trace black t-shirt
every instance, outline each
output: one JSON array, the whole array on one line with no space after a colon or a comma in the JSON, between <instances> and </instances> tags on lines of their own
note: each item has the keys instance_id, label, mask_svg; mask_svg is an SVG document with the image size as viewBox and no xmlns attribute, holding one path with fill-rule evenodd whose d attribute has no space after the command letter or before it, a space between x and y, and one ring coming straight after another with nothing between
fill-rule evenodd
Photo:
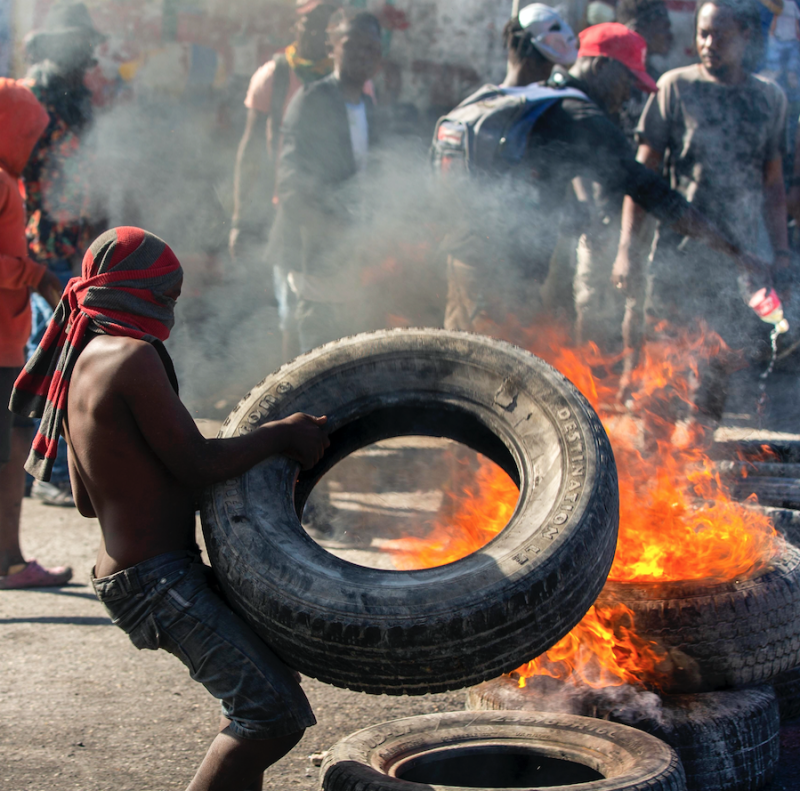
<instances>
[{"instance_id":1,"label":"black t-shirt","mask_svg":"<svg viewBox=\"0 0 800 791\"><path fill-rule=\"evenodd\" d=\"M687 205L683 197L670 189L665 179L636 161L634 153L623 132L597 104L579 99L565 98L544 112L530 131L525 159L506 173L475 178L471 188L461 198L464 219L455 225L444 244L448 252L460 260L476 266L497 266L504 260L528 277L540 279L546 276L561 228L581 223L571 188L572 179L579 176L600 184L605 197L620 203L626 193L647 211L668 222L679 219ZM550 86L575 88L589 95L585 84L563 71L556 71Z\"/></svg>"},{"instance_id":2,"label":"black t-shirt","mask_svg":"<svg viewBox=\"0 0 800 791\"><path fill-rule=\"evenodd\" d=\"M676 221L682 214L686 205L683 198L671 190L663 178L636 161L634 153L624 133L599 106L594 103L570 98L556 104L542 115L530 134L526 161L541 192L542 207L560 206L568 184L576 175L600 184L605 195L612 200L628 195L647 211L668 222ZM587 91L585 84L558 70L551 80L551 84Z\"/></svg>"}]
</instances>

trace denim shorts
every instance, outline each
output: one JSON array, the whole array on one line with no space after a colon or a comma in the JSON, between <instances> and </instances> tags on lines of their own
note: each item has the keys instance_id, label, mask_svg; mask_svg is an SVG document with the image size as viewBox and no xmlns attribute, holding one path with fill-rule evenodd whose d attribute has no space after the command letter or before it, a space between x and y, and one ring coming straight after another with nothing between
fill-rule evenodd
<instances>
[{"instance_id":1,"label":"denim shorts","mask_svg":"<svg viewBox=\"0 0 800 791\"><path fill-rule=\"evenodd\" d=\"M235 735L248 739L270 739L299 732L316 722L309 704L294 674L253 631L245 622L234 613L212 588L214 581L212 570L201 562L199 552L187 550L165 553L107 577L91 578L95 591L116 625L126 632L137 649L163 649L174 655L188 667L192 678L203 684L210 693L221 701L223 715L231 721L230 729Z\"/></svg>"}]
</instances>

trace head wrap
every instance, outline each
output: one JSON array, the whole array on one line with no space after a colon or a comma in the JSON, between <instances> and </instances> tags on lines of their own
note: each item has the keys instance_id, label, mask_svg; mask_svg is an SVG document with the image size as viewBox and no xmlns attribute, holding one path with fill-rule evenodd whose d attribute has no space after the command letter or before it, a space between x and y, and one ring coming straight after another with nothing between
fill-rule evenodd
<instances>
[{"instance_id":1,"label":"head wrap","mask_svg":"<svg viewBox=\"0 0 800 791\"><path fill-rule=\"evenodd\" d=\"M162 239L138 228L121 227L106 232L96 239L83 258L81 277L70 280L41 342L15 383L9 407L14 413L42 418L25 469L37 478L48 481L56 457L58 440L66 408L70 379L77 359L90 340L97 335L125 336L153 343L167 340L174 322L174 301L164 294L180 283L183 271L175 255Z\"/></svg>"}]
</instances>

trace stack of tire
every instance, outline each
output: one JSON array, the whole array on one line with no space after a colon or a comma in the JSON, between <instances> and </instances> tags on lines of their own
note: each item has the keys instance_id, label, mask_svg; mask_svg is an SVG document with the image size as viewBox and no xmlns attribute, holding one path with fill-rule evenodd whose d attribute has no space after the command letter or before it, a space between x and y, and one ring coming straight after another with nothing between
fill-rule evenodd
<instances>
[{"instance_id":1,"label":"stack of tire","mask_svg":"<svg viewBox=\"0 0 800 791\"><path fill-rule=\"evenodd\" d=\"M465 688L508 672L552 647L580 621L602 590L614 557L619 516L616 469L606 432L586 399L555 369L523 350L489 338L436 330L381 331L345 339L310 352L285 366L248 393L221 428L221 437L235 437L297 412L328 415L330 447L314 469L302 471L289 458L271 457L238 478L210 488L203 497L202 520L209 556L227 600L292 668L334 685L375 694L413 695ZM328 553L303 530L300 517L313 486L338 461L362 447L394 436L441 436L461 442L500 465L520 487L519 502L506 528L481 550L446 566L414 571L389 571L357 566ZM337 791L420 791L441 770L447 775L456 756L456 777L462 777L464 755L494 756L507 769L514 761L540 785L547 777L580 778L584 789L685 790L683 770L675 752L660 741L625 726L560 715L455 712L430 718L412 718L361 732L335 746L322 768L321 787Z\"/></svg>"},{"instance_id":2,"label":"stack of tire","mask_svg":"<svg viewBox=\"0 0 800 791\"><path fill-rule=\"evenodd\" d=\"M762 506L793 510L800 509L800 442L788 440L742 441L719 442L714 447L714 455L718 460L718 468L721 475L727 482L735 499L744 500L754 494Z\"/></svg>"},{"instance_id":3,"label":"stack of tire","mask_svg":"<svg viewBox=\"0 0 800 791\"><path fill-rule=\"evenodd\" d=\"M652 696L630 697L621 701L619 691L582 689L569 695L572 711L624 722L658 736L676 749L685 767L689 791L748 791L762 787L771 779L778 761L780 719L800 714L800 654L800 550L788 541L780 542L763 569L752 577L725 582L693 581L655 583L607 583L598 599L599 606L623 603L632 610L637 635L666 649L670 671L662 683L662 697L654 707ZM469 692L467 706L476 709L517 709L542 711L567 697L567 689L553 690L553 681L533 681L521 689L516 680L507 677L482 684ZM782 509L767 509L777 526L789 533L797 529L800 514Z\"/></svg>"},{"instance_id":4,"label":"stack of tire","mask_svg":"<svg viewBox=\"0 0 800 791\"><path fill-rule=\"evenodd\" d=\"M758 500L759 506L753 506L769 515L777 531L793 546L800 546L800 442L791 440L755 440L718 443L715 447L715 452L721 474L727 478L733 493L739 499L745 499L754 494ZM800 665L779 674L772 681L779 703L781 721L785 722L800 717Z\"/></svg>"}]
</instances>

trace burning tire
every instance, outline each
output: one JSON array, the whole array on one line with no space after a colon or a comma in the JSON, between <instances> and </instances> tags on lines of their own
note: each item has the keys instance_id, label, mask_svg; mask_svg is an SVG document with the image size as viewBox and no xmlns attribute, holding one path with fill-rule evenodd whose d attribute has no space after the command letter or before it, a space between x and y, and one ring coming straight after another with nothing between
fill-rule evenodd
<instances>
[{"instance_id":1,"label":"burning tire","mask_svg":"<svg viewBox=\"0 0 800 791\"><path fill-rule=\"evenodd\" d=\"M779 551L770 561L765 571L754 578L727 582L689 581L654 583L632 583L608 582L598 600L600 606L621 602L632 610L637 636L660 645L669 652L674 668L666 683L665 691L672 693L703 692L771 681L775 676L800 664L800 549L781 541Z\"/></svg>"},{"instance_id":2,"label":"burning tire","mask_svg":"<svg viewBox=\"0 0 800 791\"><path fill-rule=\"evenodd\" d=\"M461 688L507 672L551 647L581 619L601 590L614 556L618 518L617 473L607 436L590 405L568 381L540 359L500 341L474 335L433 330L381 331L337 341L300 357L266 379L244 398L223 426L220 436L238 436L265 422L299 411L329 415L331 445L318 467L299 476L297 464L282 457L271 458L239 478L208 489L203 502L203 523L210 558L229 601L292 667L333 685L374 693L417 694ZM442 436L462 442L498 463L520 486L520 500L506 528L481 550L446 566L414 571L386 571L353 565L328 553L305 533L298 517L314 484L340 459L373 442L401 435Z\"/></svg>"},{"instance_id":3,"label":"burning tire","mask_svg":"<svg viewBox=\"0 0 800 791\"><path fill-rule=\"evenodd\" d=\"M599 689L569 686L551 679L542 679L543 685L530 684L521 690L512 678L504 677L479 685L468 692L467 707L476 710L512 709L541 712L555 706L574 705L574 709L635 727L662 740L676 750L683 764L688 791L750 791L760 788L770 780L776 769L779 756L779 718L777 697L769 686L701 694L664 696L659 707L656 695L622 687Z\"/></svg>"},{"instance_id":4,"label":"burning tire","mask_svg":"<svg viewBox=\"0 0 800 791\"><path fill-rule=\"evenodd\" d=\"M684 772L675 752L662 741L626 726L582 717L514 711L510 712L457 712L413 717L373 726L346 737L332 748L321 767L319 788L328 791L419 791L433 787L440 790L471 788L492 789L562 787L574 785L586 791L680 791L685 788Z\"/></svg>"}]
</instances>

